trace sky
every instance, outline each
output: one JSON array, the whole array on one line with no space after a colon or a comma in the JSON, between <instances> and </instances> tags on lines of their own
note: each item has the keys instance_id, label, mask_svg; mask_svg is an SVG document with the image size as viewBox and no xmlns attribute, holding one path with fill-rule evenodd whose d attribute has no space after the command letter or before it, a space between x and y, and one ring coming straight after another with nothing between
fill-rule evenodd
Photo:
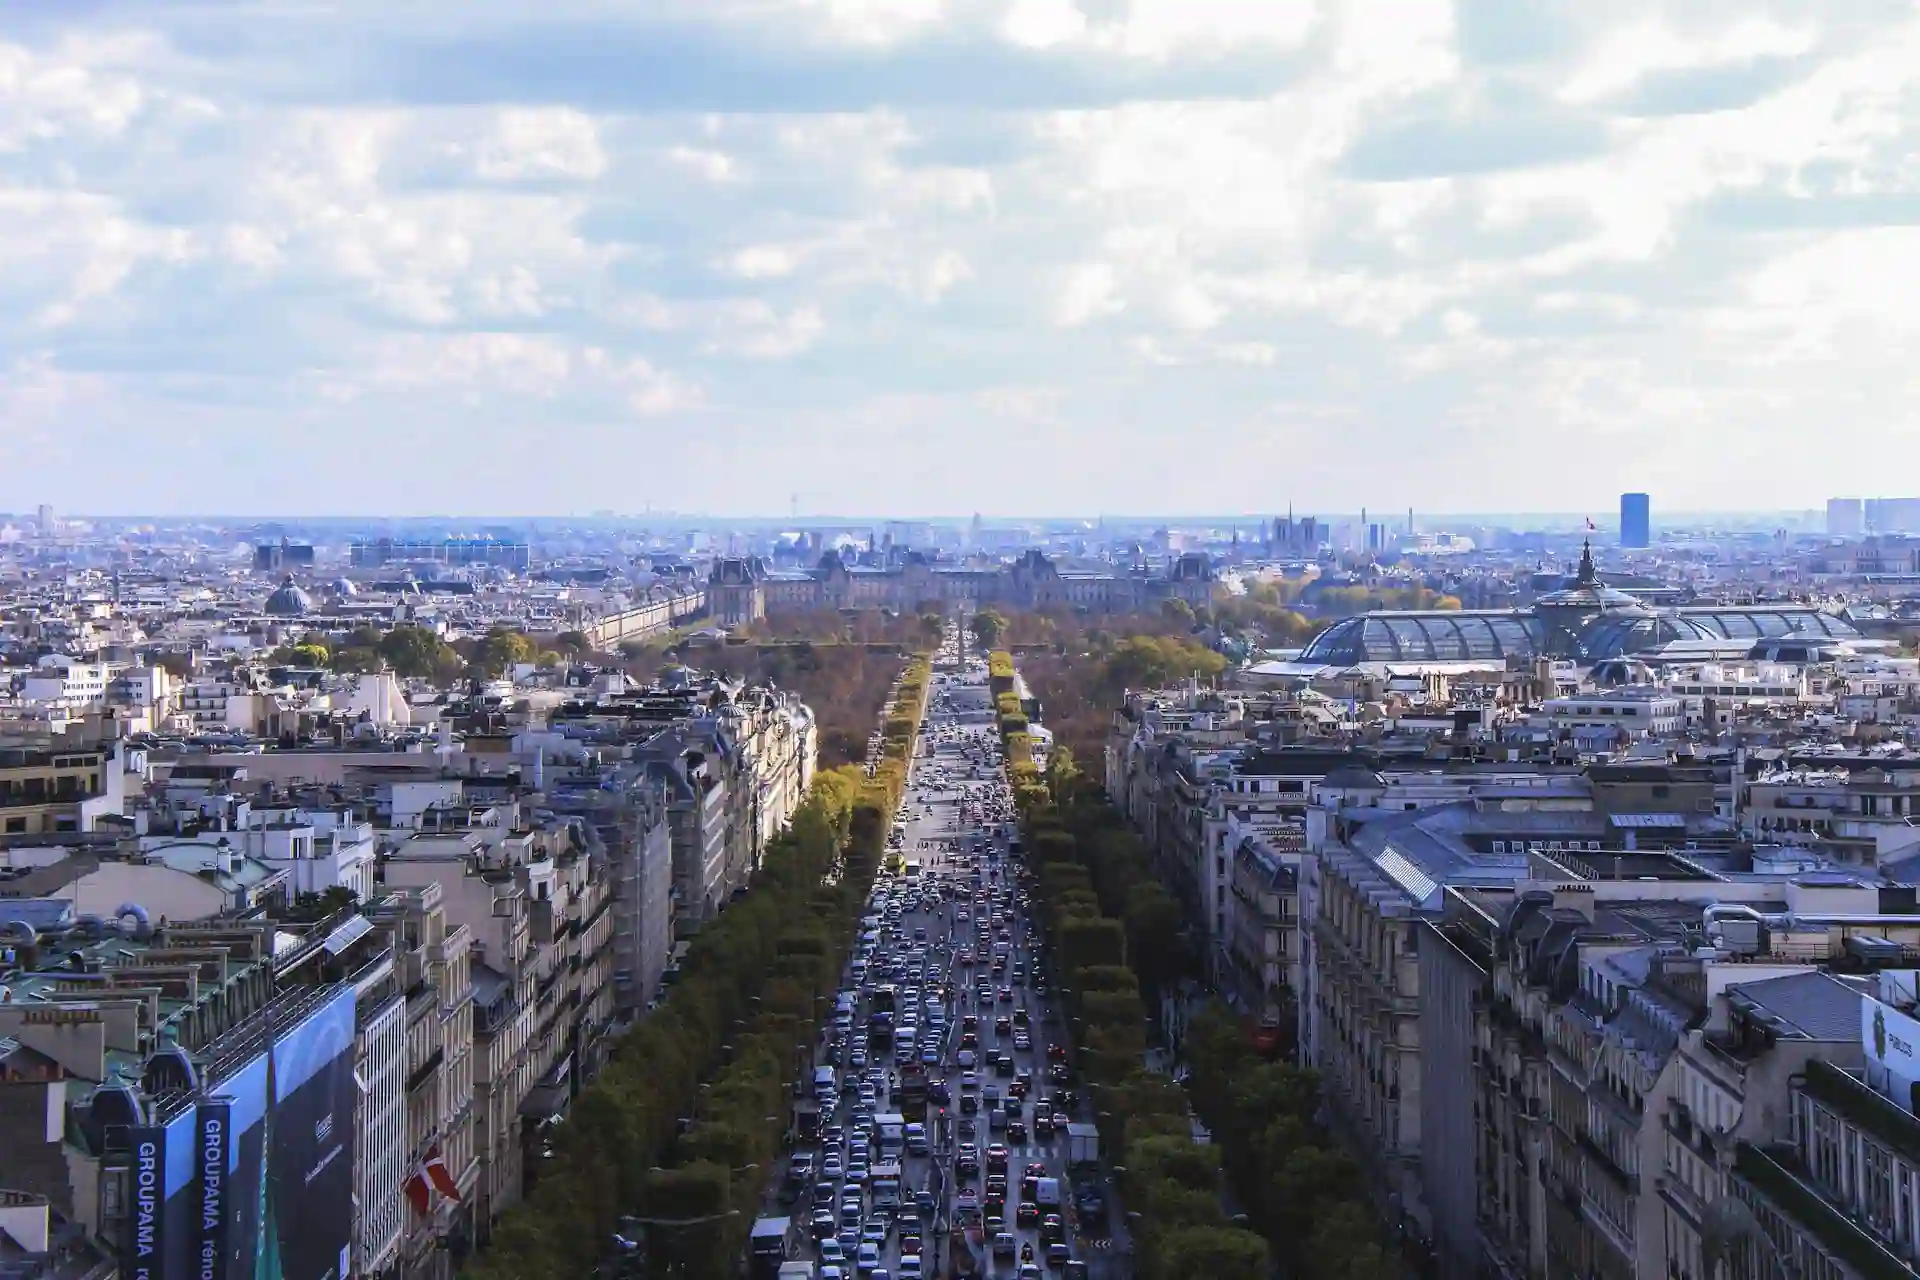
<instances>
[{"instance_id":1,"label":"sky","mask_svg":"<svg viewBox=\"0 0 1920 1280\"><path fill-rule=\"evenodd\" d=\"M700 0L35 0L0 6L0 508L112 513L556 514L671 509L727 515L1220 511L1614 509L1621 490L1649 490L1657 511L1816 507L1831 495L1920 490L1920 7L1883 0Z\"/></svg>"}]
</instances>

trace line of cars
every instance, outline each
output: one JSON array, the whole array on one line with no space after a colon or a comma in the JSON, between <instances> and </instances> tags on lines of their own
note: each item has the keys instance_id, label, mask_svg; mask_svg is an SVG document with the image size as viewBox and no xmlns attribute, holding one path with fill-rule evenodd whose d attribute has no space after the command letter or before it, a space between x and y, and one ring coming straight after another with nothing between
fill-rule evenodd
<instances>
[{"instance_id":1,"label":"line of cars","mask_svg":"<svg viewBox=\"0 0 1920 1280\"><path fill-rule=\"evenodd\" d=\"M968 1275L970 1265L1020 1280L1082 1280L1088 1268L1074 1254L1073 1202L1082 1222L1105 1209L1092 1179L1068 1184L1062 1160L1096 1159L1075 1144L1093 1140L1091 1126L1071 1124L1077 1102L1066 1050L1048 1042L1053 1017L1040 966L1041 944L1026 920L1027 901L1010 854L1012 805L990 724L959 724L954 717L986 709L984 663L964 679L936 678L926 734L889 844L937 850L923 862L902 858L876 887L817 1052L810 1113L796 1126L800 1140L778 1189L790 1231L813 1240L816 1258L781 1262L779 1280L896 1280L937 1274ZM947 1270L932 1260L946 1232L975 1248L955 1248Z\"/></svg>"}]
</instances>

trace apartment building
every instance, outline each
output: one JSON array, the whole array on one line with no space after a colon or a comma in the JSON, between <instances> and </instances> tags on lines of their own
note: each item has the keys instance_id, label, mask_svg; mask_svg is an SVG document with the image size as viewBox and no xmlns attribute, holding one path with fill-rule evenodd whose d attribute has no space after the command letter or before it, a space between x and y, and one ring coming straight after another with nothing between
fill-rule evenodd
<instances>
[{"instance_id":1,"label":"apartment building","mask_svg":"<svg viewBox=\"0 0 1920 1280\"><path fill-rule=\"evenodd\" d=\"M613 868L613 990L617 1010L630 1014L645 1010L658 993L673 945L673 854L665 787L641 765L629 762L614 769L584 771L577 778L560 781L549 795L549 802L559 816L580 819L583 833Z\"/></svg>"},{"instance_id":2,"label":"apartment building","mask_svg":"<svg viewBox=\"0 0 1920 1280\"><path fill-rule=\"evenodd\" d=\"M568 755L604 754L611 750L644 766L665 797L673 867L673 903L677 930L689 933L723 909L731 896L746 886L773 836L784 827L811 785L818 759L817 731L811 711L792 694L678 669L648 689L570 701L552 711L550 740Z\"/></svg>"},{"instance_id":3,"label":"apartment building","mask_svg":"<svg viewBox=\"0 0 1920 1280\"><path fill-rule=\"evenodd\" d=\"M458 1200L431 1192L425 1215L406 1204L400 1214L404 1223L391 1271L400 1280L447 1280L476 1239L476 1204L482 1193L483 1172L474 1105L474 1031L472 967L478 944L472 929L450 910L445 885L428 877L410 886L395 886L369 908L368 916L392 934L397 978L402 992L405 1048L404 1159L409 1178L436 1151L444 1159L459 1191ZM362 1205L362 1214L385 1218L386 1203L376 1208ZM404 1180L396 1192L404 1199Z\"/></svg>"},{"instance_id":4,"label":"apartment building","mask_svg":"<svg viewBox=\"0 0 1920 1280\"><path fill-rule=\"evenodd\" d=\"M1444 1275L1668 1277L1912 1276L1918 1226L1910 1186L1920 1174L1912 1084L1915 1077L1912 963L1920 951L1913 890L1846 879L1712 873L1669 855L1643 856L1620 874L1599 875L1589 861L1531 855L1528 878L1508 890L1446 888L1441 912L1424 919L1419 936L1423 1075L1428 1084L1422 1173L1438 1272Z\"/></svg>"},{"instance_id":5,"label":"apartment building","mask_svg":"<svg viewBox=\"0 0 1920 1280\"><path fill-rule=\"evenodd\" d=\"M1226 845L1231 849L1228 894L1230 902L1223 977L1241 1006L1254 1012L1263 1026L1291 1026L1298 1020L1297 993L1303 988L1299 926L1299 875L1304 843L1296 829L1249 826L1230 818Z\"/></svg>"},{"instance_id":6,"label":"apartment building","mask_svg":"<svg viewBox=\"0 0 1920 1280\"><path fill-rule=\"evenodd\" d=\"M1678 694L1657 688L1618 688L1547 700L1541 710L1549 728L1574 733L1597 731L1624 741L1639 738L1663 738L1677 735L1686 725L1686 703Z\"/></svg>"},{"instance_id":7,"label":"apartment building","mask_svg":"<svg viewBox=\"0 0 1920 1280\"><path fill-rule=\"evenodd\" d=\"M76 749L0 748L0 835L34 835L93 831L103 817L120 815L124 802L124 766L121 746L115 741Z\"/></svg>"},{"instance_id":8,"label":"apartment building","mask_svg":"<svg viewBox=\"0 0 1920 1280\"><path fill-rule=\"evenodd\" d=\"M21 695L28 701L72 711L81 711L102 705L106 700L109 686L119 672L109 664L77 661L56 655L43 659L25 678Z\"/></svg>"},{"instance_id":9,"label":"apartment building","mask_svg":"<svg viewBox=\"0 0 1920 1280\"><path fill-rule=\"evenodd\" d=\"M1797 753L1760 772L1743 786L1741 826L1753 839L1821 849L1827 855L1853 866L1877 869L1920 854L1920 757L1826 753Z\"/></svg>"}]
</instances>

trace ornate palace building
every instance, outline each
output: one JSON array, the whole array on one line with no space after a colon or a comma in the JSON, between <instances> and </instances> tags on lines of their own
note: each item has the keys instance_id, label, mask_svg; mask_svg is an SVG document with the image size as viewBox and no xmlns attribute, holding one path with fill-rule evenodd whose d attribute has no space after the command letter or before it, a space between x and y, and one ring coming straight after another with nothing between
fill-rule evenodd
<instances>
[{"instance_id":1,"label":"ornate palace building","mask_svg":"<svg viewBox=\"0 0 1920 1280\"><path fill-rule=\"evenodd\" d=\"M811 570L791 571L770 568L760 557L732 557L715 560L707 582L711 617L719 626L741 625L771 613L853 608L915 609L926 603L944 609L1000 603L1025 610L1063 605L1096 613L1127 613L1155 607L1169 597L1199 608L1211 599L1216 574L1206 553L1186 553L1158 567L1139 562L1129 567L1101 570L1062 569L1042 551L1032 548L1010 564L982 567L940 564L915 551L894 551L883 566L851 565L830 552Z\"/></svg>"}]
</instances>

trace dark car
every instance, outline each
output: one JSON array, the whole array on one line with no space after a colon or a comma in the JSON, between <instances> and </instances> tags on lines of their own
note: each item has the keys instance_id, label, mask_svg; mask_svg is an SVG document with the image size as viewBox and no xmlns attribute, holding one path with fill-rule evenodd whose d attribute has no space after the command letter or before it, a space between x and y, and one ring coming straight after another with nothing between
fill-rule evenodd
<instances>
[{"instance_id":1,"label":"dark car","mask_svg":"<svg viewBox=\"0 0 1920 1280\"><path fill-rule=\"evenodd\" d=\"M1065 1241L1065 1230L1063 1218L1058 1214L1047 1214L1042 1218L1040 1226L1040 1233L1043 1240L1049 1243Z\"/></svg>"},{"instance_id":2,"label":"dark car","mask_svg":"<svg viewBox=\"0 0 1920 1280\"><path fill-rule=\"evenodd\" d=\"M1016 1212L1016 1224L1023 1229L1036 1226L1041 1218L1038 1204L1031 1201L1021 1201L1018 1206Z\"/></svg>"},{"instance_id":3,"label":"dark car","mask_svg":"<svg viewBox=\"0 0 1920 1280\"><path fill-rule=\"evenodd\" d=\"M1070 1250L1064 1242L1055 1242L1048 1245L1045 1252L1046 1264L1051 1269L1062 1269L1070 1260Z\"/></svg>"},{"instance_id":4,"label":"dark car","mask_svg":"<svg viewBox=\"0 0 1920 1280\"><path fill-rule=\"evenodd\" d=\"M1028 1139L1028 1130L1026 1124L1019 1120L1010 1120L1007 1125L1006 1134L1008 1142L1016 1144L1024 1144Z\"/></svg>"}]
</instances>

